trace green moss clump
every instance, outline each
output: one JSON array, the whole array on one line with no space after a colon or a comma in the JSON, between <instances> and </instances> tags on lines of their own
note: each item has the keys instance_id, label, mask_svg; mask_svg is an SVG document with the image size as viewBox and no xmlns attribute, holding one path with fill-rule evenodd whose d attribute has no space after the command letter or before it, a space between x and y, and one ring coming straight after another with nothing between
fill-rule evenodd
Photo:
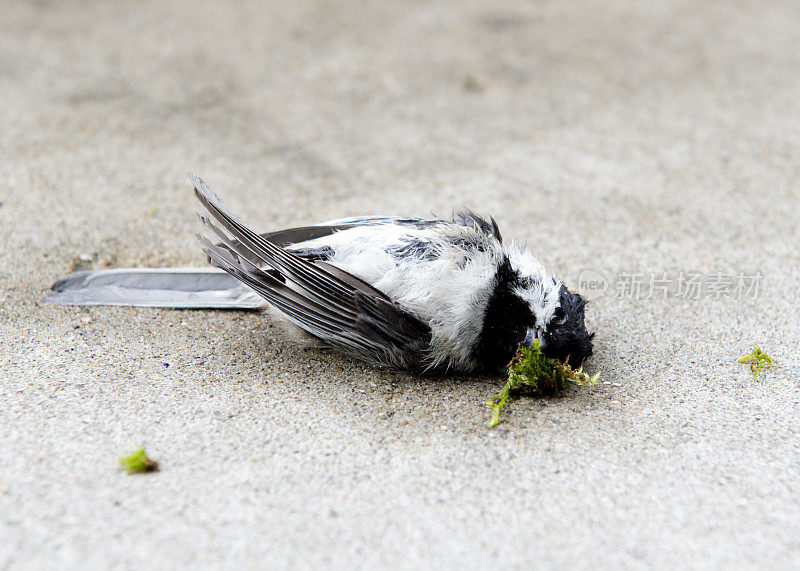
<instances>
[{"instance_id":1,"label":"green moss clump","mask_svg":"<svg viewBox=\"0 0 800 571\"><path fill-rule=\"evenodd\" d=\"M764 369L771 367L774 362L772 358L761 350L759 346L753 345L752 351L738 358L738 363L749 364L754 380L758 380L757 379Z\"/></svg>"},{"instance_id":2,"label":"green moss clump","mask_svg":"<svg viewBox=\"0 0 800 571\"><path fill-rule=\"evenodd\" d=\"M564 389L567 381L572 381L581 386L593 386L597 381L600 375L590 376L583 371L582 367L574 369L564 362L546 357L539 347L539 341L535 340L530 348L520 346L514 358L508 366L508 381L501 391L486 402L486 406L492 409L492 415L489 424L490 429L498 424L501 411L510 398L518 396L549 396L557 394Z\"/></svg>"},{"instance_id":3,"label":"green moss clump","mask_svg":"<svg viewBox=\"0 0 800 571\"><path fill-rule=\"evenodd\" d=\"M152 472L158 470L158 463L152 460L147 456L143 446L130 454L119 459L119 463L125 470L128 475L132 474Z\"/></svg>"}]
</instances>

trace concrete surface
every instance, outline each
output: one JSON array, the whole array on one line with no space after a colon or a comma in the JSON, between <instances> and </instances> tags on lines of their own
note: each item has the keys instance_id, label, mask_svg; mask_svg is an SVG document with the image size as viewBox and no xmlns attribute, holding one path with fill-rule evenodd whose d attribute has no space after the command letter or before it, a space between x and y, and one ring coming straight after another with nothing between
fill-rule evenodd
<instances>
[{"instance_id":1,"label":"concrete surface","mask_svg":"<svg viewBox=\"0 0 800 571\"><path fill-rule=\"evenodd\" d=\"M146 3L5 1L0 22L0 300L0 568L431 568L671 568L797 568L800 564L799 376L800 38L800 9L796 2L435 2L156 2ZM381 371L292 342L273 317L245 313L52 307L38 304L50 283L75 267L194 265L204 262L195 240L195 209L185 171L201 173L250 222L264 230L360 213L445 214L459 204L496 215L506 235L525 239L546 264L574 281L584 268L613 276L688 272L763 275L758 297L630 299L615 285L589 309L598 344L588 368L610 383L550 400L517 400L497 429L489 431L483 402L502 382L491 378L420 379ZM117 457L143 444L163 468L159 473L129 478L116 466ZM779 364L756 382L735 360L758 342Z\"/></svg>"}]
</instances>

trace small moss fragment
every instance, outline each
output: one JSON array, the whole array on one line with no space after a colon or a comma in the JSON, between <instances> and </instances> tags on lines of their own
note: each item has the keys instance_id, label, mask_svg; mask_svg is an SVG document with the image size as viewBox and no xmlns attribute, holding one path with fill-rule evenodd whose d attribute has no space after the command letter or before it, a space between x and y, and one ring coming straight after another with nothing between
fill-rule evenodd
<instances>
[{"instance_id":1,"label":"small moss fragment","mask_svg":"<svg viewBox=\"0 0 800 571\"><path fill-rule=\"evenodd\" d=\"M772 358L761 350L759 346L753 345L752 351L738 358L738 363L749 364L754 380L757 380L758 376L767 368L771 367L774 362Z\"/></svg>"},{"instance_id":2,"label":"small moss fragment","mask_svg":"<svg viewBox=\"0 0 800 571\"><path fill-rule=\"evenodd\" d=\"M492 409L492 414L489 424L490 429L498 424L501 411L510 398L517 396L549 396L554 395L563 390L568 380L574 382L580 386L594 386L599 378L599 373L591 377L584 372L582 367L574 369L564 362L546 357L539 347L539 341L535 340L530 348L520 346L515 356L508 366L508 381L501 391L486 402L486 406Z\"/></svg>"},{"instance_id":3,"label":"small moss fragment","mask_svg":"<svg viewBox=\"0 0 800 571\"><path fill-rule=\"evenodd\" d=\"M127 474L134 474L152 472L158 470L158 463L147 456L143 447L141 447L130 454L119 459L119 463L125 470Z\"/></svg>"}]
</instances>

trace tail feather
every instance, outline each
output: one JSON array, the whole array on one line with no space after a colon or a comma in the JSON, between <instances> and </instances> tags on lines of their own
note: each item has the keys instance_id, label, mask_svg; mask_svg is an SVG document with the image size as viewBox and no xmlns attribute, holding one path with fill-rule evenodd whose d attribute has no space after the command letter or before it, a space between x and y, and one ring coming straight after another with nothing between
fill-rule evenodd
<instances>
[{"instance_id":1,"label":"tail feather","mask_svg":"<svg viewBox=\"0 0 800 571\"><path fill-rule=\"evenodd\" d=\"M215 268L160 268L154 269L122 268L118 269L77 271L59 280L52 285L53 293L43 300L48 303L63 305L99 305L199 309L265 309L267 305L264 299L225 272Z\"/></svg>"}]
</instances>

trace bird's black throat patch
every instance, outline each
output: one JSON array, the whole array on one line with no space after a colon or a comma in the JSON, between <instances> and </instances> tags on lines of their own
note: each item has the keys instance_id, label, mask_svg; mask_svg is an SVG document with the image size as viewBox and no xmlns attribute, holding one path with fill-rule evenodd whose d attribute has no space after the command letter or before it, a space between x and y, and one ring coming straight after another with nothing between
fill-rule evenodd
<instances>
[{"instance_id":1,"label":"bird's black throat patch","mask_svg":"<svg viewBox=\"0 0 800 571\"><path fill-rule=\"evenodd\" d=\"M527 303L514 291L519 284L520 276L511 266L507 256L497 269L493 293L486 307L482 330L474 348L474 354L485 370L490 371L500 370L508 364L526 335L527 329L535 324L535 318Z\"/></svg>"}]
</instances>

